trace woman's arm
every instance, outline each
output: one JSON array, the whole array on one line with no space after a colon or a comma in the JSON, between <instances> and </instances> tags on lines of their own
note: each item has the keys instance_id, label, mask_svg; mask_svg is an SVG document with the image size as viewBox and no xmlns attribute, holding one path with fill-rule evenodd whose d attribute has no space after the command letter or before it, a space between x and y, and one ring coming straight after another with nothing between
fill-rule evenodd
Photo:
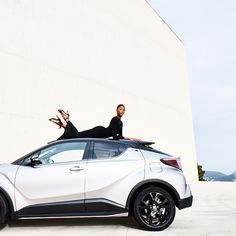
<instances>
[{"instance_id":1,"label":"woman's arm","mask_svg":"<svg viewBox=\"0 0 236 236\"><path fill-rule=\"evenodd\" d=\"M131 137L124 137L122 134L123 124L121 120L117 117L113 117L110 124L111 129L111 133L114 140L123 139L135 141L141 141L140 139Z\"/></svg>"},{"instance_id":2,"label":"woman's arm","mask_svg":"<svg viewBox=\"0 0 236 236\"><path fill-rule=\"evenodd\" d=\"M123 137L124 139L129 140L135 141L139 142L143 140L137 138L131 137Z\"/></svg>"}]
</instances>

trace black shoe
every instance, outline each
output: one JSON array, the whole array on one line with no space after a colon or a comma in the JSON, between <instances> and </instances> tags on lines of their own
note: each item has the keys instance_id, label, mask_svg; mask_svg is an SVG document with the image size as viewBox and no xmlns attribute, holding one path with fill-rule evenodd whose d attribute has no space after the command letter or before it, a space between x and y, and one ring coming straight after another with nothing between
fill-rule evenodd
<instances>
[{"instance_id":1,"label":"black shoe","mask_svg":"<svg viewBox=\"0 0 236 236\"><path fill-rule=\"evenodd\" d=\"M67 110L67 114L64 110L60 109L58 109L58 111L66 122L70 121L69 120L69 113Z\"/></svg>"},{"instance_id":2,"label":"black shoe","mask_svg":"<svg viewBox=\"0 0 236 236\"><path fill-rule=\"evenodd\" d=\"M59 126L59 130L63 125L63 124L60 118L57 116L57 118L51 118L48 120L58 125Z\"/></svg>"}]
</instances>

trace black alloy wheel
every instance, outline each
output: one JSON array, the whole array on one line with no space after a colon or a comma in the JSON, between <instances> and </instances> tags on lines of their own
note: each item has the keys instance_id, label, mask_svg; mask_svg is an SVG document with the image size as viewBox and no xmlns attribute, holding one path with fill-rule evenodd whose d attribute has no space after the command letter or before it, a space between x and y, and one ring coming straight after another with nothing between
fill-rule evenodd
<instances>
[{"instance_id":1,"label":"black alloy wheel","mask_svg":"<svg viewBox=\"0 0 236 236\"><path fill-rule=\"evenodd\" d=\"M144 189L138 193L134 202L133 209L134 217L137 223L144 228L148 230L158 231L162 230L166 228L173 222L175 215L175 204L173 199L169 193L165 190L159 187L151 186Z\"/></svg>"}]
</instances>

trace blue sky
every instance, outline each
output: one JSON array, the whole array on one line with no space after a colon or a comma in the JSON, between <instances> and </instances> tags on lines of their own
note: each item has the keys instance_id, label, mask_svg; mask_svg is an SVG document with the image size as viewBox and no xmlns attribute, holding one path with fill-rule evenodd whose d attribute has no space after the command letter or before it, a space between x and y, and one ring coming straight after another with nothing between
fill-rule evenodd
<instances>
[{"instance_id":1,"label":"blue sky","mask_svg":"<svg viewBox=\"0 0 236 236\"><path fill-rule=\"evenodd\" d=\"M198 162L203 165L203 169L208 170L217 170L226 174L230 174L236 171L236 69L236 0L200 0L196 1L178 0L147 0L162 18L185 44L188 62L188 71L192 103L193 119L197 156Z\"/></svg>"}]
</instances>

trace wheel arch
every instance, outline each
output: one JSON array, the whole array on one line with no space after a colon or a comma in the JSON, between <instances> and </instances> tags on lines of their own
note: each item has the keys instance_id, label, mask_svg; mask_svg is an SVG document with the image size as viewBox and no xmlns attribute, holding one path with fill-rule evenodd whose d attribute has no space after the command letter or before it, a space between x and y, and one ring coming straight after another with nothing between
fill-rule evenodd
<instances>
[{"instance_id":1,"label":"wheel arch","mask_svg":"<svg viewBox=\"0 0 236 236\"><path fill-rule=\"evenodd\" d=\"M13 203L9 195L4 189L0 187L0 193L5 199L8 206L9 211L8 213L8 217L10 217L14 211L14 208Z\"/></svg>"},{"instance_id":2,"label":"wheel arch","mask_svg":"<svg viewBox=\"0 0 236 236\"><path fill-rule=\"evenodd\" d=\"M152 179L148 180L146 180L141 182L134 186L134 187L129 194L128 199L127 197L126 207L129 211L129 215L132 215L133 207L133 203L136 196L140 191L150 186L156 186L161 188L167 191L172 197L176 206L179 207L179 203L180 197L178 193L174 187L167 182L162 180Z\"/></svg>"}]
</instances>

